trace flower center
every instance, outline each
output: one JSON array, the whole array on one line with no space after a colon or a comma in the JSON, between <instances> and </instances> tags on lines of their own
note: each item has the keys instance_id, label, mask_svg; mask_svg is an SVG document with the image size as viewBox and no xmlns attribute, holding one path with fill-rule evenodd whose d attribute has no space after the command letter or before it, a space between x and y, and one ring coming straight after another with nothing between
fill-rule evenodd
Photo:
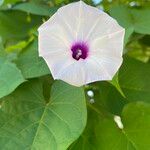
<instances>
[{"instance_id":1,"label":"flower center","mask_svg":"<svg viewBox=\"0 0 150 150\"><path fill-rule=\"evenodd\" d=\"M72 57L76 60L78 61L80 59L86 59L87 58L89 49L87 44L84 42L77 42L73 44L71 48L72 53Z\"/></svg>"}]
</instances>

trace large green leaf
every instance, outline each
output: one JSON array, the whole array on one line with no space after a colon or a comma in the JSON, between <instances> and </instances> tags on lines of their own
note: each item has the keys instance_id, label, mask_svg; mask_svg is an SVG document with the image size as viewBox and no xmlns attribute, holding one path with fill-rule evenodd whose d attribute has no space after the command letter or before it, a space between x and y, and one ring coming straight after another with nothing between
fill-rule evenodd
<instances>
[{"instance_id":1,"label":"large green leaf","mask_svg":"<svg viewBox=\"0 0 150 150\"><path fill-rule=\"evenodd\" d=\"M150 10L148 9L139 9L129 8L125 6L115 6L117 7L113 7L110 11L111 16L113 16L119 23L121 25L126 28L127 32L127 36L129 36L132 32L133 31L138 32L136 33L146 34L150 34ZM129 32L130 30L130 34Z\"/></svg>"},{"instance_id":2,"label":"large green leaf","mask_svg":"<svg viewBox=\"0 0 150 150\"><path fill-rule=\"evenodd\" d=\"M132 103L127 105L123 110L122 117L122 121L124 125L124 131L126 134L126 135L132 142L133 143L136 150L149 150L150 144L149 140L150 138L150 105L146 103L140 102L135 102L137 103Z\"/></svg>"},{"instance_id":3,"label":"large green leaf","mask_svg":"<svg viewBox=\"0 0 150 150\"><path fill-rule=\"evenodd\" d=\"M33 40L35 41L33 42L23 50L18 59L16 62L18 67L19 67L22 72L24 77L27 78L29 78L38 77L43 75L50 74L49 68L47 66L45 62L42 58L38 56L38 45L37 47L38 43L37 40Z\"/></svg>"},{"instance_id":4,"label":"large green leaf","mask_svg":"<svg viewBox=\"0 0 150 150\"><path fill-rule=\"evenodd\" d=\"M54 83L51 92L50 100L45 99L43 95L43 89L42 91L43 86L42 82L37 80L33 80L27 83L26 83L21 86L12 94L4 98L4 103L2 104L0 122L1 127L0 128L0 150L9 150L13 149L18 150L32 149L32 150L36 149L41 150L65 150L73 141L79 137L85 126L86 122L86 108L84 92L82 88L77 88L69 85L63 82L58 81Z\"/></svg>"},{"instance_id":5,"label":"large green leaf","mask_svg":"<svg viewBox=\"0 0 150 150\"><path fill-rule=\"evenodd\" d=\"M9 94L16 89L16 87L25 81L22 75L20 70L17 68L15 64L8 61L2 58L0 58L0 98Z\"/></svg>"},{"instance_id":6,"label":"large green leaf","mask_svg":"<svg viewBox=\"0 0 150 150\"><path fill-rule=\"evenodd\" d=\"M88 115L88 121L87 126L84 132L77 141L76 141L70 146L69 150L79 150L77 149L84 150L134 150L149 150L150 144L149 142L150 136L149 130L150 126L150 105L145 103L139 102L138 102L131 104L127 104L123 110L121 117L123 125L123 128L119 128L118 124L119 123L114 121L114 116L108 115L104 113L102 113L101 108L96 105L90 105Z\"/></svg>"},{"instance_id":7,"label":"large green leaf","mask_svg":"<svg viewBox=\"0 0 150 150\"><path fill-rule=\"evenodd\" d=\"M52 7L52 8L47 5L41 4L39 3L27 2L25 3L21 3L13 7L13 9L24 11L29 13L43 16L51 16L57 9L58 8Z\"/></svg>"},{"instance_id":8,"label":"large green leaf","mask_svg":"<svg viewBox=\"0 0 150 150\"><path fill-rule=\"evenodd\" d=\"M125 94L126 98L130 101L145 101L150 102L150 64L146 64L136 60L128 57L124 57L124 61L119 73L119 82L124 94Z\"/></svg>"},{"instance_id":9,"label":"large green leaf","mask_svg":"<svg viewBox=\"0 0 150 150\"><path fill-rule=\"evenodd\" d=\"M36 16L34 16L34 19L31 15L29 20L29 16L25 13L18 11L0 11L0 36L2 36L4 41L6 40L10 40L21 39L26 37L30 34L31 30L40 24L41 24L41 18Z\"/></svg>"},{"instance_id":10,"label":"large green leaf","mask_svg":"<svg viewBox=\"0 0 150 150\"><path fill-rule=\"evenodd\" d=\"M122 132L122 130L118 128L114 121L113 120L113 116L104 114L106 113L101 112L100 107L97 107L96 103L95 105L91 104L93 105L90 105L88 113L88 119L87 126L84 132L81 136L76 142L72 144L69 150L79 150L77 149L84 150L111 150L109 149L118 150L135 150L133 149L127 149L127 146L128 140Z\"/></svg>"}]
</instances>

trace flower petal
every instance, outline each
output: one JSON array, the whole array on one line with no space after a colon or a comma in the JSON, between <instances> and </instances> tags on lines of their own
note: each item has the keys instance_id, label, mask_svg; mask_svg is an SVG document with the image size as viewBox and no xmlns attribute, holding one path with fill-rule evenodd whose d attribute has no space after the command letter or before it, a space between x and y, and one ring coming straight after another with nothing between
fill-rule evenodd
<instances>
[{"instance_id":1,"label":"flower petal","mask_svg":"<svg viewBox=\"0 0 150 150\"><path fill-rule=\"evenodd\" d=\"M102 37L103 38L98 38L92 41L90 45L90 55L97 56L107 55L113 57L122 57L123 50L123 46L124 38L125 31L122 27L122 30Z\"/></svg>"},{"instance_id":2,"label":"flower petal","mask_svg":"<svg viewBox=\"0 0 150 150\"><path fill-rule=\"evenodd\" d=\"M62 53L64 53L69 50L70 45L69 41L66 37L65 33L64 32L59 26L60 25L54 25L56 26L52 26L48 28L43 28L39 30L39 52L40 56L48 54L51 52L60 51L61 49Z\"/></svg>"},{"instance_id":3,"label":"flower petal","mask_svg":"<svg viewBox=\"0 0 150 150\"><path fill-rule=\"evenodd\" d=\"M91 30L88 34L86 38L89 42L93 41L94 40L100 39L106 36L111 35L112 35L119 32L123 30L123 28L118 24L116 20L111 17L107 14L105 13L101 13L103 14L99 15L96 21L93 21L93 25L94 24Z\"/></svg>"},{"instance_id":4,"label":"flower petal","mask_svg":"<svg viewBox=\"0 0 150 150\"><path fill-rule=\"evenodd\" d=\"M70 54L69 52L67 53L63 53L60 51L56 52L55 52L48 54L50 55L44 55L43 57L47 64L50 69L51 72L54 78L55 79L62 70L75 62L71 56L70 58Z\"/></svg>"},{"instance_id":5,"label":"flower petal","mask_svg":"<svg viewBox=\"0 0 150 150\"><path fill-rule=\"evenodd\" d=\"M121 65L123 60L122 57L116 58L117 57L106 56L102 55L104 56L98 57L92 56L93 60L94 58L95 60L99 65L99 66L103 68L103 72L104 74L103 79L100 80L111 80L115 74L118 70Z\"/></svg>"},{"instance_id":6,"label":"flower petal","mask_svg":"<svg viewBox=\"0 0 150 150\"><path fill-rule=\"evenodd\" d=\"M109 80L112 78L109 75L102 66L93 59L89 59L86 61L81 60L80 62L76 63L74 63L63 69L62 72L60 72L56 78L56 79L60 79L72 85L76 86L80 86L93 82L101 80Z\"/></svg>"},{"instance_id":7,"label":"flower petal","mask_svg":"<svg viewBox=\"0 0 150 150\"><path fill-rule=\"evenodd\" d=\"M103 67L110 76L112 78L115 74L121 65L123 58L122 60L123 46L123 38L125 33L123 28L123 30L110 35L106 36L105 37L94 40L91 44L91 49L90 56L95 58Z\"/></svg>"},{"instance_id":8,"label":"flower petal","mask_svg":"<svg viewBox=\"0 0 150 150\"><path fill-rule=\"evenodd\" d=\"M60 17L63 21L64 22L63 26L65 23L68 28L68 30L72 31L72 35L74 36L74 40L84 40L87 35L87 34L92 27L94 23L100 15L101 14L103 14L103 12L96 8L90 6L81 1L79 2L72 3L63 7L58 10L58 13Z\"/></svg>"}]
</instances>

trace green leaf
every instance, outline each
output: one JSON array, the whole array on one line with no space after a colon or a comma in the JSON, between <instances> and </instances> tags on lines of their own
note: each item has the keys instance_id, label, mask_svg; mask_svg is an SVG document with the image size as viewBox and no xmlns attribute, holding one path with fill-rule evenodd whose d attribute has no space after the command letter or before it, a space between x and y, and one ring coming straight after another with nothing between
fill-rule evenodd
<instances>
[{"instance_id":1,"label":"green leaf","mask_svg":"<svg viewBox=\"0 0 150 150\"><path fill-rule=\"evenodd\" d=\"M150 105L146 103L140 102L136 102L138 103L132 103L127 105L123 110L122 117L122 121L124 125L124 131L126 134L126 135L134 145L135 149L138 150L149 150L150 144L149 140L150 138Z\"/></svg>"},{"instance_id":2,"label":"green leaf","mask_svg":"<svg viewBox=\"0 0 150 150\"><path fill-rule=\"evenodd\" d=\"M150 136L149 130L150 126L150 105L145 103L139 102L135 102L137 103L127 104L124 109L121 116L121 123L123 123L123 128L119 128L118 124L114 120L114 116L103 114L100 107L98 109L96 105L90 105L88 113L88 121L87 126L84 132L77 141L76 141L70 146L69 150L79 150L77 149L84 150L112 150L110 149L117 150L149 150L150 144L149 142Z\"/></svg>"},{"instance_id":3,"label":"green leaf","mask_svg":"<svg viewBox=\"0 0 150 150\"><path fill-rule=\"evenodd\" d=\"M135 30L131 27L127 28L125 30L124 45L125 46L127 44L130 38L130 37L134 31ZM124 49L124 53L126 53L126 50L125 52L126 49Z\"/></svg>"},{"instance_id":4,"label":"green leaf","mask_svg":"<svg viewBox=\"0 0 150 150\"><path fill-rule=\"evenodd\" d=\"M31 30L37 26L39 26L41 23L41 18L36 16L35 15L33 19L33 16L29 16L25 13L18 11L0 11L0 35L2 36L4 41L7 40L15 40L22 39L30 35ZM30 17L30 21L28 18Z\"/></svg>"},{"instance_id":5,"label":"green leaf","mask_svg":"<svg viewBox=\"0 0 150 150\"><path fill-rule=\"evenodd\" d=\"M50 74L49 68L47 66L44 60L38 56L38 43L36 38L32 43L23 50L18 59L16 62L16 63L18 67L22 72L23 76L26 78L30 78L37 77L45 75Z\"/></svg>"},{"instance_id":6,"label":"green leaf","mask_svg":"<svg viewBox=\"0 0 150 150\"><path fill-rule=\"evenodd\" d=\"M124 61L123 64L120 69L119 74L119 82L124 94L125 94L126 98L130 101L143 101L150 102L150 64L146 64L136 60L128 57L124 57Z\"/></svg>"},{"instance_id":7,"label":"green leaf","mask_svg":"<svg viewBox=\"0 0 150 150\"><path fill-rule=\"evenodd\" d=\"M95 95L95 104L100 105L102 106L104 110L116 115L120 115L124 106L124 105L128 103L128 100L120 94L116 88L109 83L107 82L100 82L99 84L98 91Z\"/></svg>"},{"instance_id":8,"label":"green leaf","mask_svg":"<svg viewBox=\"0 0 150 150\"><path fill-rule=\"evenodd\" d=\"M4 60L6 59L0 57L0 98L1 98L9 94L15 90L17 86L18 86L25 81L25 80L22 75L20 70L17 68L15 64L8 61L9 60Z\"/></svg>"},{"instance_id":9,"label":"green leaf","mask_svg":"<svg viewBox=\"0 0 150 150\"><path fill-rule=\"evenodd\" d=\"M132 30L138 33L145 34L150 34L150 10L148 9L136 9L132 8L132 9L125 6L115 6L117 7L113 7L110 11L111 16L114 17L118 21L120 25L126 28L126 30L130 30L131 33L132 31Z\"/></svg>"},{"instance_id":10,"label":"green leaf","mask_svg":"<svg viewBox=\"0 0 150 150\"><path fill-rule=\"evenodd\" d=\"M21 3L13 7L13 9L18 10L25 11L25 12L37 15L46 16L50 16L56 12L57 8L53 7L49 7L48 5L45 5L37 3L29 2L25 2L27 3Z\"/></svg>"},{"instance_id":11,"label":"green leaf","mask_svg":"<svg viewBox=\"0 0 150 150\"><path fill-rule=\"evenodd\" d=\"M88 111L88 120L86 128L84 132L78 140L72 144L69 150L79 150L77 149L84 150L112 150L110 149L117 150L136 150L134 149L127 149L127 145L130 143L131 144L123 133L121 129L119 129L113 119L113 116L109 115L107 115L101 111L101 107L96 105L98 104L92 105L90 103Z\"/></svg>"},{"instance_id":12,"label":"green leaf","mask_svg":"<svg viewBox=\"0 0 150 150\"><path fill-rule=\"evenodd\" d=\"M116 88L124 98L125 96L119 84L118 76L118 72L117 72L111 81L109 81L115 88L116 86Z\"/></svg>"},{"instance_id":13,"label":"green leaf","mask_svg":"<svg viewBox=\"0 0 150 150\"><path fill-rule=\"evenodd\" d=\"M44 98L43 93L43 84L38 80L33 80L27 83L26 83L21 86L12 94L4 98L4 102L1 109L2 113L0 113L1 117L0 118L0 149L6 150L5 149L9 150L13 148L16 150L33 149L43 150L43 148L46 150L65 150L73 141L77 139L83 130L85 126L86 122L86 106L84 92L82 88L77 88L60 81L55 82L53 86L52 85L51 96L49 102Z\"/></svg>"}]
</instances>

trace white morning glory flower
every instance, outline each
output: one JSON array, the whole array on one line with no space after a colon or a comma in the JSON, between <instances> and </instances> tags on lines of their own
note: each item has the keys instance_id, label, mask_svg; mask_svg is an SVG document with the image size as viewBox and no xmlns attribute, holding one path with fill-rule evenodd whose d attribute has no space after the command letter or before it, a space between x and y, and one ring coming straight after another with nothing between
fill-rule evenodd
<instances>
[{"instance_id":1,"label":"white morning glory flower","mask_svg":"<svg viewBox=\"0 0 150 150\"><path fill-rule=\"evenodd\" d=\"M96 8L90 6L81 1L75 2L62 7L46 22L39 27L39 55L44 58L51 71L52 75L55 79L60 79L72 85L77 86L81 86L95 81L104 80L111 80L112 78L119 68L122 62L123 44L123 40L125 31L112 17Z\"/></svg>"}]
</instances>

